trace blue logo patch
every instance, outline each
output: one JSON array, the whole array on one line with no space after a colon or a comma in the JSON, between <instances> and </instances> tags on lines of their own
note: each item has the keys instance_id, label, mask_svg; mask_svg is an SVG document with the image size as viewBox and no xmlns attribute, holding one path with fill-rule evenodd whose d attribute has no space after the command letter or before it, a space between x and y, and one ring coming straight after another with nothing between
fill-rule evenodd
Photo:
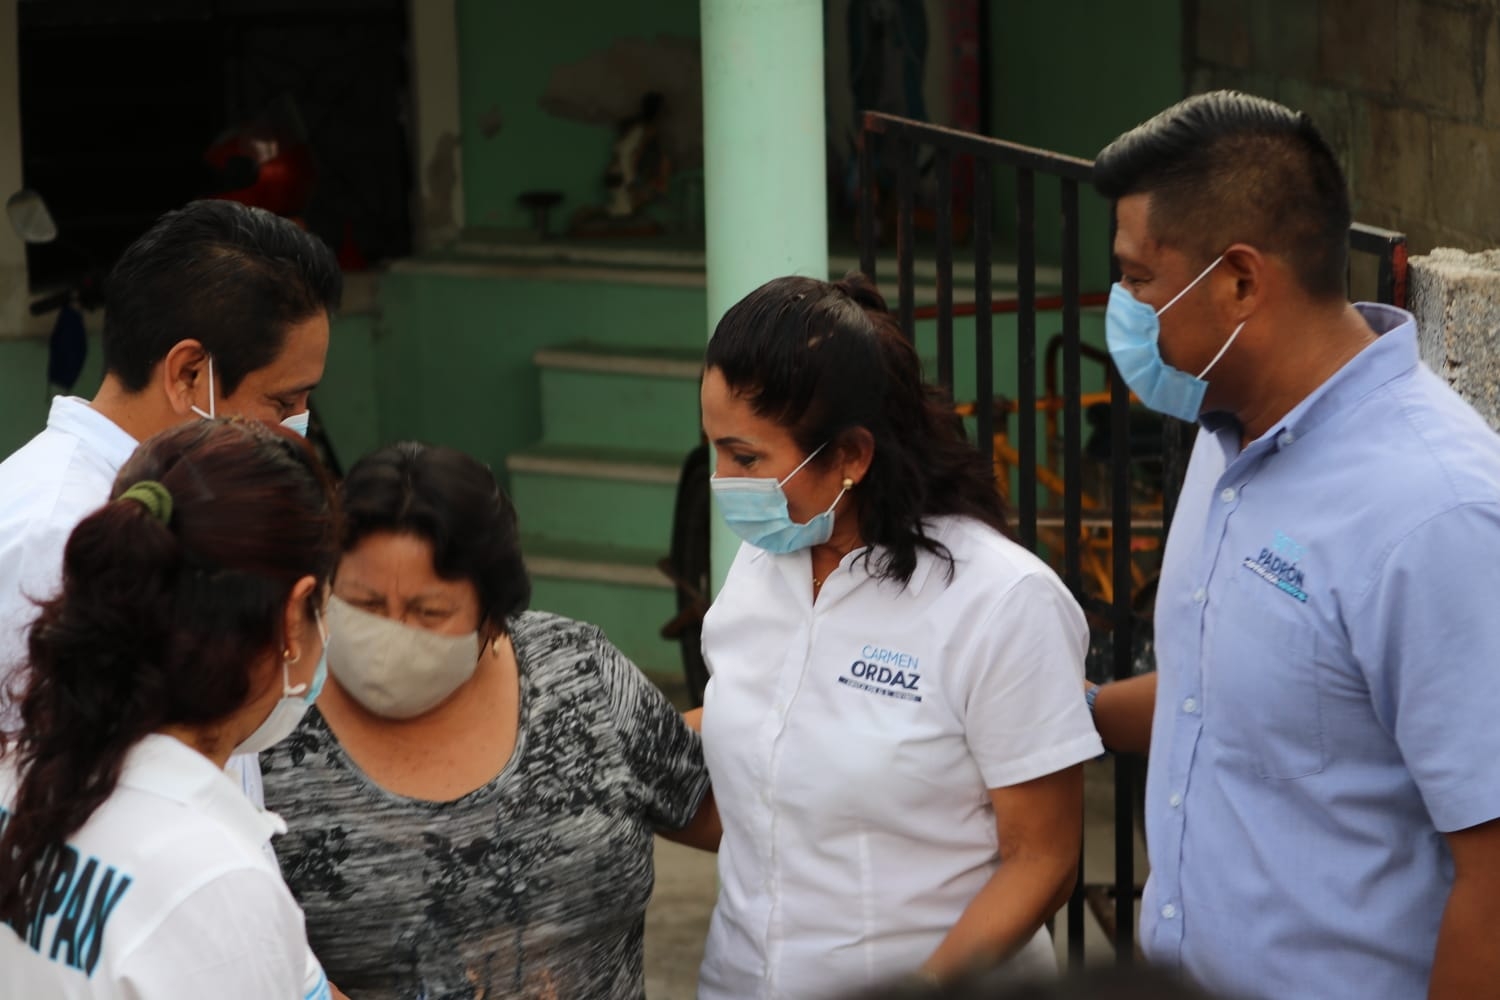
<instances>
[{"instance_id":1,"label":"blue logo patch","mask_svg":"<svg viewBox=\"0 0 1500 1000\"><path fill-rule=\"evenodd\" d=\"M1277 531L1270 547L1260 549L1259 555L1247 556L1242 565L1256 575L1282 592L1303 603L1307 603L1308 595L1304 588L1305 576L1298 562L1305 555L1306 549L1283 532Z\"/></svg>"}]
</instances>

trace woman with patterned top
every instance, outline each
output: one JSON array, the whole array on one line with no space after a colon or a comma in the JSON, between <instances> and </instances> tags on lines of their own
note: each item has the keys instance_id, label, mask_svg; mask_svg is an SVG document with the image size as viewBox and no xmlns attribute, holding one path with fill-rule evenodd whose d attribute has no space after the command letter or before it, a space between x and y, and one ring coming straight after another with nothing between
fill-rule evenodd
<instances>
[{"instance_id":1,"label":"woman with patterned top","mask_svg":"<svg viewBox=\"0 0 1500 1000\"><path fill-rule=\"evenodd\" d=\"M525 609L531 589L519 550L515 510L486 467L451 449L406 442L382 449L357 462L340 489L347 519L329 612L331 646L327 689L295 735L262 758L267 804L285 817L291 832L277 843L283 874L308 916L312 945L333 980L356 1000L465 1000L502 997L641 998L644 913L653 885L653 833L712 848L718 831L699 740L656 688L593 626Z\"/></svg>"}]
</instances>

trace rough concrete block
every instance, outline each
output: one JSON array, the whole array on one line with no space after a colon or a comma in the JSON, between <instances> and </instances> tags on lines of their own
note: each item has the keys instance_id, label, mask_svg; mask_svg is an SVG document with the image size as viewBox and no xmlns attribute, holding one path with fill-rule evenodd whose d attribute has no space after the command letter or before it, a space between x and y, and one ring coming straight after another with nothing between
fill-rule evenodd
<instances>
[{"instance_id":1,"label":"rough concrete block","mask_svg":"<svg viewBox=\"0 0 1500 1000\"><path fill-rule=\"evenodd\" d=\"M1484 247L1500 244L1500 130L1433 120L1430 124L1432 137L1434 181L1433 194L1436 219L1441 225L1473 234Z\"/></svg>"},{"instance_id":2,"label":"rough concrete block","mask_svg":"<svg viewBox=\"0 0 1500 1000\"><path fill-rule=\"evenodd\" d=\"M1351 161L1348 180L1356 201L1401 206L1409 218L1423 218L1431 214L1433 178L1429 118L1426 113L1387 106L1355 98Z\"/></svg>"},{"instance_id":3,"label":"rough concrete block","mask_svg":"<svg viewBox=\"0 0 1500 1000\"><path fill-rule=\"evenodd\" d=\"M1473 253L1444 248L1410 261L1410 306L1417 318L1419 347L1422 359L1474 407L1494 427L1500 431L1500 249Z\"/></svg>"},{"instance_id":4,"label":"rough concrete block","mask_svg":"<svg viewBox=\"0 0 1500 1000\"><path fill-rule=\"evenodd\" d=\"M1414 102L1462 120L1476 120L1481 112L1481 84L1484 56L1484 40L1482 29L1489 19L1486 10L1473 7L1454 7L1424 0L1398 0L1397 27L1397 79L1400 94Z\"/></svg>"},{"instance_id":5,"label":"rough concrete block","mask_svg":"<svg viewBox=\"0 0 1500 1000\"><path fill-rule=\"evenodd\" d=\"M1197 0L1196 58L1204 62L1241 69L1250 68L1253 58L1250 5L1238 0Z\"/></svg>"},{"instance_id":6,"label":"rough concrete block","mask_svg":"<svg viewBox=\"0 0 1500 1000\"><path fill-rule=\"evenodd\" d=\"M1246 5L1251 12L1252 51L1255 66L1275 73L1313 79L1318 76L1319 56L1319 9L1317 4L1298 0L1273 0L1269 2Z\"/></svg>"},{"instance_id":7,"label":"rough concrete block","mask_svg":"<svg viewBox=\"0 0 1500 1000\"><path fill-rule=\"evenodd\" d=\"M1397 60L1397 0L1323 0L1318 6L1318 64L1320 76L1330 83L1369 93L1384 94L1394 92Z\"/></svg>"}]
</instances>

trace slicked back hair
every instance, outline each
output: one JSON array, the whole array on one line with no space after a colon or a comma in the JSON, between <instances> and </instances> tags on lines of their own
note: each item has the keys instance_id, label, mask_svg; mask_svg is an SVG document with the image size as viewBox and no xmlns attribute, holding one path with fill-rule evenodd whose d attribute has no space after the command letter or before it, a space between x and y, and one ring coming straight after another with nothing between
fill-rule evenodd
<instances>
[{"instance_id":1,"label":"slicked back hair","mask_svg":"<svg viewBox=\"0 0 1500 1000\"><path fill-rule=\"evenodd\" d=\"M1136 193L1150 196L1148 222L1153 238L1206 264L1234 242L1243 242L1288 261L1306 293L1318 300L1345 296L1351 211L1345 178L1329 145L1307 115L1269 100L1233 91L1217 91L1189 97L1115 139L1095 158L1094 181L1097 191L1113 201Z\"/></svg>"}]
</instances>

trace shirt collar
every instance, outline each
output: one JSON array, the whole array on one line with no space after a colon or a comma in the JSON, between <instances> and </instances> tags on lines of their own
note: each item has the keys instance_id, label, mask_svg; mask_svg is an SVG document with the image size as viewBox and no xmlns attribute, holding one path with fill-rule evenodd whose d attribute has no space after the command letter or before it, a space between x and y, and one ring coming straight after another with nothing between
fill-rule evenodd
<instances>
[{"instance_id":1,"label":"shirt collar","mask_svg":"<svg viewBox=\"0 0 1500 1000\"><path fill-rule=\"evenodd\" d=\"M138 446L139 442L82 398L70 396L58 396L53 398L47 421L47 428L74 436L85 441L115 469L121 467Z\"/></svg>"},{"instance_id":2,"label":"shirt collar","mask_svg":"<svg viewBox=\"0 0 1500 1000\"><path fill-rule=\"evenodd\" d=\"M1330 416L1344 411L1349 405L1391 381L1415 369L1419 362L1415 317L1411 313L1393 306L1373 303L1357 303L1355 308L1376 335L1374 342L1368 345L1241 452L1239 446L1239 423L1227 414L1206 414L1200 423L1217 436L1225 449L1226 461L1232 461L1236 455L1263 451L1270 448L1285 449L1309 433Z\"/></svg>"},{"instance_id":3,"label":"shirt collar","mask_svg":"<svg viewBox=\"0 0 1500 1000\"><path fill-rule=\"evenodd\" d=\"M259 850L275 835L286 833L286 825L278 814L256 807L230 778L206 757L172 737L160 734L149 734L128 751L118 785L160 796L206 815L228 827L253 848Z\"/></svg>"}]
</instances>

